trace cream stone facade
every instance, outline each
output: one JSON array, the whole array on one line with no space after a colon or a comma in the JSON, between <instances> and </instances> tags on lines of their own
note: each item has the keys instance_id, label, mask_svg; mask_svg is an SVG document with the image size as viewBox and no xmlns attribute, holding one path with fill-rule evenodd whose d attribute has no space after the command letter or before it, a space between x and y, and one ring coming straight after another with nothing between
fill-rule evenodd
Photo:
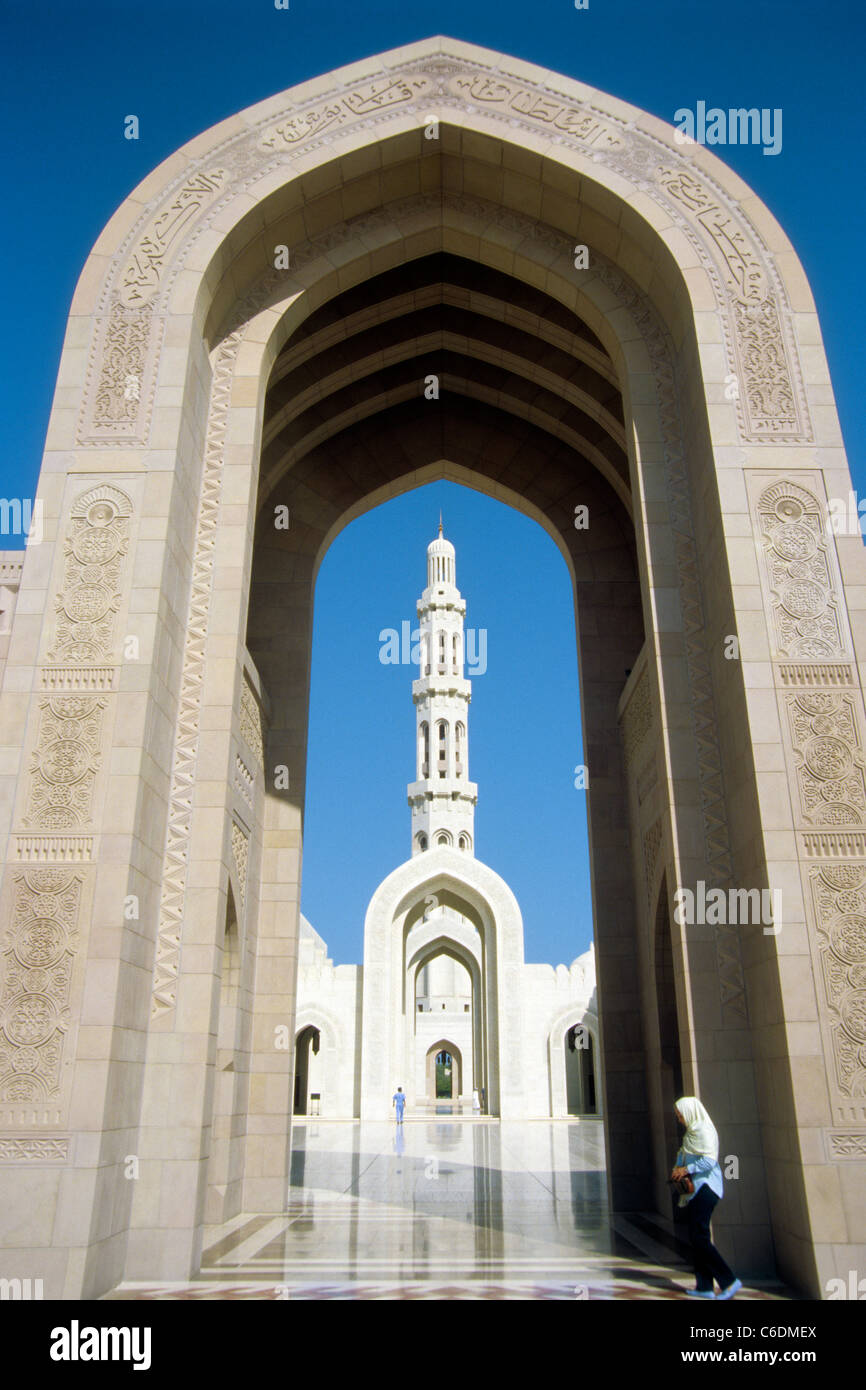
<instances>
[{"instance_id":1,"label":"cream stone facade","mask_svg":"<svg viewBox=\"0 0 866 1390\"><path fill-rule=\"evenodd\" d=\"M25 553L0 690L0 923L0 1139L3 1275L43 1278L46 1297L94 1297L125 1279L184 1279L198 1267L205 1221L284 1209L294 1082L295 1008L312 594L318 565L331 539L360 512L435 477L464 482L526 512L554 537L574 578L589 816L604 1113L612 1209L639 1211L662 1203L675 1090L701 1095L740 1168L716 1219L716 1241L741 1272L773 1268L813 1298L864 1265L866 1146L866 761L863 691L866 576L861 538L828 530L827 504L852 488L813 300L797 255L766 206L707 148L679 144L666 123L568 78L449 38L435 38L346 67L261 103L197 137L157 168L121 205L87 259L71 307L38 488L44 536ZM698 886L780 891L782 923L676 922L674 892ZM414 911L419 890L437 892L414 857L380 889L383 915ZM433 372L441 382L435 427L422 383ZM443 898L458 849L441 849ZM476 912L501 890L478 877Z\"/></svg>"},{"instance_id":2,"label":"cream stone facade","mask_svg":"<svg viewBox=\"0 0 866 1390\"><path fill-rule=\"evenodd\" d=\"M427 584L417 605L419 626L411 634L410 658L419 668L411 690L416 713L416 769L407 790L411 817L411 859L392 873L375 891L366 915L363 967L333 966L324 941L302 916L298 978L294 1112L371 1121L389 1116L396 1087L403 1089L411 1115L443 1101L477 1112L518 1119L598 1113L598 1025L593 952L586 952L568 967L525 964L522 917L516 899L502 878L476 858L474 813L478 788L469 778L471 680L467 674L466 605L456 583L456 554L440 531L427 549ZM448 1060L450 1085L438 1092L436 1064L440 1054Z\"/></svg>"}]
</instances>

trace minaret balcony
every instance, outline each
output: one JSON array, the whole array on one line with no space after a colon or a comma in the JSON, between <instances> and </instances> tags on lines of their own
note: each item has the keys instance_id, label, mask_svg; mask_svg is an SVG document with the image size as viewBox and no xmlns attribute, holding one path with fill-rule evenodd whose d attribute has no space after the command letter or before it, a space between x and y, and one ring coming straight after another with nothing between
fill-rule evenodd
<instances>
[{"instance_id":1,"label":"minaret balcony","mask_svg":"<svg viewBox=\"0 0 866 1390\"><path fill-rule=\"evenodd\" d=\"M477 784L462 777L447 777L411 782L407 787L408 803L412 805L434 800L465 801L474 805L477 801Z\"/></svg>"},{"instance_id":2,"label":"minaret balcony","mask_svg":"<svg viewBox=\"0 0 866 1390\"><path fill-rule=\"evenodd\" d=\"M412 701L417 704L423 700L440 696L457 696L469 702L471 698L471 681L464 677L448 673L440 675L433 672L412 682Z\"/></svg>"}]
</instances>

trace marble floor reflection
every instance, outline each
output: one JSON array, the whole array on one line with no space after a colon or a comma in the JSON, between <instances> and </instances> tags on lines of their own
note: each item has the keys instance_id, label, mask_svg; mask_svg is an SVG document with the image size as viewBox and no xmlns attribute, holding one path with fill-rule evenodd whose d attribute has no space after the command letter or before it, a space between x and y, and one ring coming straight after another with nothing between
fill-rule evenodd
<instances>
[{"instance_id":1,"label":"marble floor reflection","mask_svg":"<svg viewBox=\"0 0 866 1390\"><path fill-rule=\"evenodd\" d=\"M607 1205L602 1124L597 1121L512 1122L465 1117L443 1110L398 1124L308 1120L295 1122L290 1183L284 1215L244 1215L207 1233L201 1273L191 1285L121 1286L112 1297L455 1298L676 1298L693 1285L687 1247L652 1218L610 1219ZM745 1297L785 1297L782 1289L767 1286L745 1290Z\"/></svg>"}]
</instances>

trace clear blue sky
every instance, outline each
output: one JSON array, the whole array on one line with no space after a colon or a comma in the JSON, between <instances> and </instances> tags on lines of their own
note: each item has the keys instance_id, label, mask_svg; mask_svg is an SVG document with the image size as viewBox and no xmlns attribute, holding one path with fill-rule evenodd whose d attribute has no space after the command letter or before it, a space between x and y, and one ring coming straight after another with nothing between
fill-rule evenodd
<instances>
[{"instance_id":1,"label":"clear blue sky","mask_svg":"<svg viewBox=\"0 0 866 1390\"><path fill-rule=\"evenodd\" d=\"M861 261L866 204L863 173L865 13L859 0L729 0L723 5L666 0L590 0L589 10L576 11L571 0L437 0L436 5L292 0L289 12L276 10L271 0L150 0L145 7L102 0L16 4L1 0L0 48L6 60L0 92L7 215L0 222L7 327L0 378L0 496L27 497L35 488L69 301L85 258L108 217L140 179L186 140L245 106L328 69L433 33L447 33L566 72L671 121L676 109L697 104L782 108L783 152L772 158L751 147L718 150L776 214L799 252L815 293L856 487L866 492L862 327L866 309ZM554 739L574 693L573 644L562 643L562 604L569 608L564 566L551 542L527 522L471 494L455 493L442 485L366 517L342 534L323 566L317 601L314 693L328 703L322 652L391 624L381 612L410 617L423 579L423 550L442 495L474 624L490 630L490 670L478 683L472 710L473 774L479 782L478 851L509 877L525 910L528 959L570 960L586 943L585 861L565 869L560 835L578 833L582 811L568 775L578 758L570 732ZM400 668L370 669L364 717L373 728L379 699L387 700L389 736L377 751L376 828L349 873L334 874L334 826L327 816L337 758L318 721L313 734L304 906L341 959L358 959L365 897L407 849L404 785L410 774L412 713ZM503 772L500 729L514 729L515 708L496 668L509 613L494 574L498 546L516 538L545 574L532 582L533 605L559 615L539 627L525 595L515 594L532 640L539 631L536 699L557 700L538 720L546 741L536 769L531 758ZM361 552L376 596L355 634L341 630L340 592ZM123 139L123 118L139 116L140 141ZM517 801L525 806L519 827L508 820Z\"/></svg>"}]
</instances>

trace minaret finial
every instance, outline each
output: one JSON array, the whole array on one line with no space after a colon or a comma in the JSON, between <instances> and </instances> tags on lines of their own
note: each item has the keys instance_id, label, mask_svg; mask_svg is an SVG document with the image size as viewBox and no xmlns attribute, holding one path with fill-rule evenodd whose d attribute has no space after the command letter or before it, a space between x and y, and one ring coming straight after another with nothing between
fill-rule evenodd
<instances>
[{"instance_id":1,"label":"minaret finial","mask_svg":"<svg viewBox=\"0 0 866 1390\"><path fill-rule=\"evenodd\" d=\"M442 515L442 511L440 507L439 531L439 536L441 537L443 533Z\"/></svg>"}]
</instances>

